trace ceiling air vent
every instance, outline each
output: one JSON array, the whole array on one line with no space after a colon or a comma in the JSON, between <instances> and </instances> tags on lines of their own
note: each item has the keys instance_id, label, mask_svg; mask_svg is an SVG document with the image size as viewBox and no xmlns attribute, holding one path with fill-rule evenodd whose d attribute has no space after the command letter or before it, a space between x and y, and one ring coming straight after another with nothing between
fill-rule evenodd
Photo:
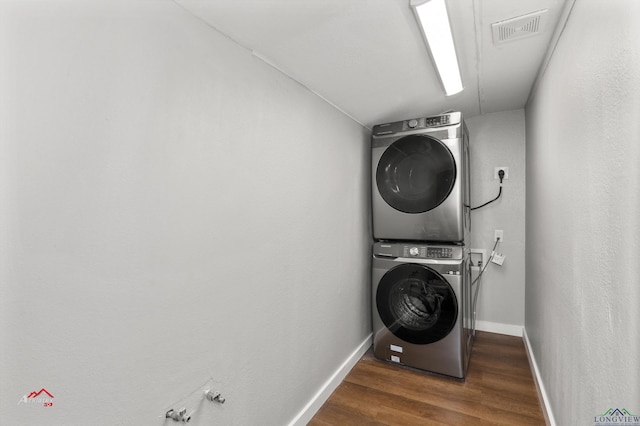
<instances>
[{"instance_id":1,"label":"ceiling air vent","mask_svg":"<svg viewBox=\"0 0 640 426\"><path fill-rule=\"evenodd\" d=\"M543 31L546 23L546 14L549 9L546 9L502 21L498 22L492 24L493 40L494 44L499 44L536 35Z\"/></svg>"}]
</instances>

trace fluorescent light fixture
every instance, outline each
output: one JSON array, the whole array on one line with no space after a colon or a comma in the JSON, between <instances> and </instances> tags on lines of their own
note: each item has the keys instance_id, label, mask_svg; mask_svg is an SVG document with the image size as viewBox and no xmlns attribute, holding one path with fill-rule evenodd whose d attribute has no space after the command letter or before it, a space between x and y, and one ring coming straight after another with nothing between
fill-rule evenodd
<instances>
[{"instance_id":1,"label":"fluorescent light fixture","mask_svg":"<svg viewBox=\"0 0 640 426\"><path fill-rule=\"evenodd\" d=\"M463 87L449 20L445 2L445 0L411 0L410 4L420 24L430 50L434 62L445 90L446 96L450 96L462 91Z\"/></svg>"}]
</instances>

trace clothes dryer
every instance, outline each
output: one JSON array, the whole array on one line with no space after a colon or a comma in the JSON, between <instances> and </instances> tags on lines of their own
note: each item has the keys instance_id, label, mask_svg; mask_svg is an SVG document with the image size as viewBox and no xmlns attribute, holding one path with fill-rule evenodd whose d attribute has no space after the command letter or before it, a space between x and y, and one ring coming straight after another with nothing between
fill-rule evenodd
<instances>
[{"instance_id":1,"label":"clothes dryer","mask_svg":"<svg viewBox=\"0 0 640 426\"><path fill-rule=\"evenodd\" d=\"M423 245L400 243L376 242L373 249L372 275L374 354L379 359L396 364L462 379L466 376L473 340L470 260L467 249L458 245Z\"/></svg>"},{"instance_id":2,"label":"clothes dryer","mask_svg":"<svg viewBox=\"0 0 640 426\"><path fill-rule=\"evenodd\" d=\"M463 244L470 229L470 185L468 136L461 112L453 112L435 116L401 121L374 126L372 137L372 201L373 235L376 240L412 240Z\"/></svg>"}]
</instances>

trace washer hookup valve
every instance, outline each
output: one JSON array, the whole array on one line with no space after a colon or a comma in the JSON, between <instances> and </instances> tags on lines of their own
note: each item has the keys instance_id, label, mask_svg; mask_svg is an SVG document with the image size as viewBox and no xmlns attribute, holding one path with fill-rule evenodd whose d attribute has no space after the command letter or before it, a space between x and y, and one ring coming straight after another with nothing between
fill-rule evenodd
<instances>
[{"instance_id":1,"label":"washer hookup valve","mask_svg":"<svg viewBox=\"0 0 640 426\"><path fill-rule=\"evenodd\" d=\"M186 416L186 408L182 408L181 410L177 412L173 409L171 409L166 413L165 418L170 418L175 421L177 422L181 422L186 423L190 421L191 417L192 416Z\"/></svg>"},{"instance_id":2,"label":"washer hookup valve","mask_svg":"<svg viewBox=\"0 0 640 426\"><path fill-rule=\"evenodd\" d=\"M223 398L219 392L212 391L210 390L206 390L204 394L206 398L210 401L215 402L222 404L225 402L225 398Z\"/></svg>"}]
</instances>

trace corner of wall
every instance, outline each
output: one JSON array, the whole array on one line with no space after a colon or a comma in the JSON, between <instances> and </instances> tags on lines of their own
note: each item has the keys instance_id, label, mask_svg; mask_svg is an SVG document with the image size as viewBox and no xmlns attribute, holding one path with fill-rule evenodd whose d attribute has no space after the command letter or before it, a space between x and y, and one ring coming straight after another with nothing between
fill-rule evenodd
<instances>
[{"instance_id":1,"label":"corner of wall","mask_svg":"<svg viewBox=\"0 0 640 426\"><path fill-rule=\"evenodd\" d=\"M522 335L528 360L534 379L540 403L547 426L556 426L556 422L553 413L549 398L547 393L534 355L532 351L531 344L525 328L523 328Z\"/></svg>"},{"instance_id":2,"label":"corner of wall","mask_svg":"<svg viewBox=\"0 0 640 426\"><path fill-rule=\"evenodd\" d=\"M357 363L371 346L373 334L369 334L362 342L344 361L320 388L316 394L311 399L289 424L289 426L302 426L307 424L318 411Z\"/></svg>"}]
</instances>

